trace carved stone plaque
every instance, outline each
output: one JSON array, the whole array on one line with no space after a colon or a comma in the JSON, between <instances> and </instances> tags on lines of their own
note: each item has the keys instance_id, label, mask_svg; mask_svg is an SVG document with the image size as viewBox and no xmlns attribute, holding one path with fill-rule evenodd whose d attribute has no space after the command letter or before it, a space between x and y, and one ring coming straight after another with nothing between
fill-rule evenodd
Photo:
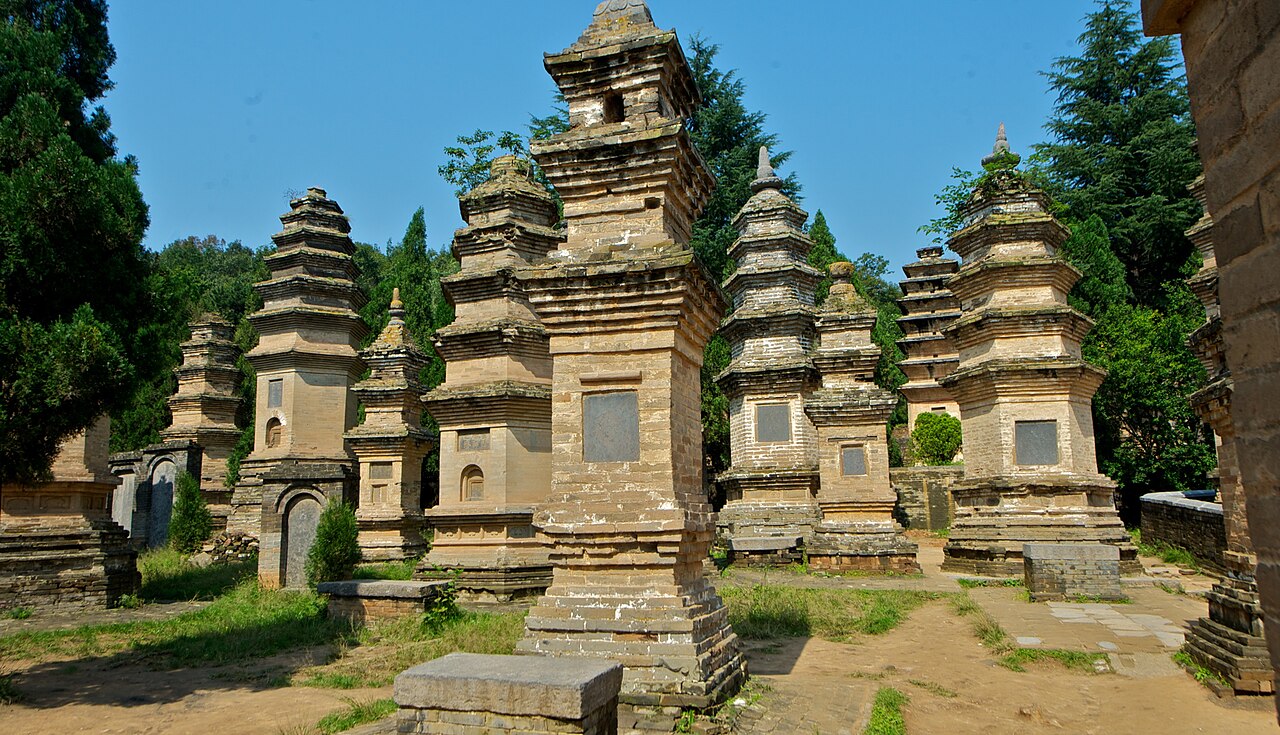
<instances>
[{"instance_id":1,"label":"carved stone plaque","mask_svg":"<svg viewBox=\"0 0 1280 735\"><path fill-rule=\"evenodd\" d=\"M459 431L457 435L457 447L458 451L487 451L490 447L490 433L488 429L474 430Z\"/></svg>"},{"instance_id":2,"label":"carved stone plaque","mask_svg":"<svg viewBox=\"0 0 1280 735\"><path fill-rule=\"evenodd\" d=\"M636 391L588 394L583 395L583 460L589 462L617 462L638 460L640 453L638 399Z\"/></svg>"},{"instance_id":3,"label":"carved stone plaque","mask_svg":"<svg viewBox=\"0 0 1280 735\"><path fill-rule=\"evenodd\" d=\"M1059 452L1057 428L1057 421L1015 421L1015 460L1017 465L1051 465L1059 463Z\"/></svg>"},{"instance_id":4,"label":"carved stone plaque","mask_svg":"<svg viewBox=\"0 0 1280 735\"><path fill-rule=\"evenodd\" d=\"M379 480L389 480L392 476L392 463L388 462L375 462L370 464L370 479Z\"/></svg>"},{"instance_id":5,"label":"carved stone plaque","mask_svg":"<svg viewBox=\"0 0 1280 735\"><path fill-rule=\"evenodd\" d=\"M756 442L785 442L791 440L791 413L789 404L764 404L756 406Z\"/></svg>"},{"instance_id":6,"label":"carved stone plaque","mask_svg":"<svg viewBox=\"0 0 1280 735\"><path fill-rule=\"evenodd\" d=\"M272 379L268 381L268 408L274 408L282 406L283 379Z\"/></svg>"},{"instance_id":7,"label":"carved stone plaque","mask_svg":"<svg viewBox=\"0 0 1280 735\"><path fill-rule=\"evenodd\" d=\"M849 446L841 448L841 471L843 476L863 476L867 474L865 446Z\"/></svg>"}]
</instances>

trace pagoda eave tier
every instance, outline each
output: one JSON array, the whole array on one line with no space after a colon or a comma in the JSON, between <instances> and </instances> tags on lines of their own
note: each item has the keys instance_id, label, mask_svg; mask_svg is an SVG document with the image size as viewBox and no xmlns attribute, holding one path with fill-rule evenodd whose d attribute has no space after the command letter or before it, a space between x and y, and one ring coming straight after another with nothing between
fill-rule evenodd
<instances>
[{"instance_id":1,"label":"pagoda eave tier","mask_svg":"<svg viewBox=\"0 0 1280 735\"><path fill-rule=\"evenodd\" d=\"M536 322L513 318L500 318L481 322L457 323L436 330L434 346L436 351L447 363L483 357L506 356L546 359L548 336L543 326Z\"/></svg>"},{"instance_id":2,"label":"pagoda eave tier","mask_svg":"<svg viewBox=\"0 0 1280 735\"><path fill-rule=\"evenodd\" d=\"M1044 243L1055 250L1070 236L1070 231L1047 212L996 212L956 232L948 242L949 247L968 261L975 254L998 244L1033 242Z\"/></svg>"},{"instance_id":3,"label":"pagoda eave tier","mask_svg":"<svg viewBox=\"0 0 1280 735\"><path fill-rule=\"evenodd\" d=\"M855 424L885 424L897 405L898 398L896 394L876 388L835 388L816 391L806 399L804 411L816 426L847 426Z\"/></svg>"},{"instance_id":4,"label":"pagoda eave tier","mask_svg":"<svg viewBox=\"0 0 1280 735\"><path fill-rule=\"evenodd\" d=\"M258 373L278 371L305 366L313 368L345 372L357 381L365 367L354 349L348 345L301 343L282 347L274 345L269 349L265 349L261 344L245 356Z\"/></svg>"},{"instance_id":5,"label":"pagoda eave tier","mask_svg":"<svg viewBox=\"0 0 1280 735\"><path fill-rule=\"evenodd\" d=\"M683 325L692 332L696 343L704 344L717 329L719 316L727 306L727 299L703 264L688 248L671 245L598 262L558 262L525 269L522 274L530 301L536 304L542 321L548 332L555 335L591 335L624 334L678 328Z\"/></svg>"},{"instance_id":6,"label":"pagoda eave tier","mask_svg":"<svg viewBox=\"0 0 1280 735\"><path fill-rule=\"evenodd\" d=\"M929 331L925 331L915 334L910 334L895 342L907 352L936 343L940 344L938 345L949 343L949 339L943 332ZM937 349L939 353L948 352L954 352L949 348L944 348L940 346Z\"/></svg>"},{"instance_id":7,"label":"pagoda eave tier","mask_svg":"<svg viewBox=\"0 0 1280 735\"><path fill-rule=\"evenodd\" d=\"M919 262L911 263L902 267L906 278L899 282L905 293L908 285L938 283L942 283L959 268L959 262L950 259L933 263Z\"/></svg>"},{"instance_id":8,"label":"pagoda eave tier","mask_svg":"<svg viewBox=\"0 0 1280 735\"><path fill-rule=\"evenodd\" d=\"M740 359L732 361L727 368L715 377L715 381L727 395L731 396L748 393L802 392L806 389L820 385L820 375L811 361L803 357L789 359L781 358L755 361Z\"/></svg>"},{"instance_id":9,"label":"pagoda eave tier","mask_svg":"<svg viewBox=\"0 0 1280 735\"><path fill-rule=\"evenodd\" d=\"M946 283L954 295L962 302L991 293L1023 289L1048 287L1065 296L1082 276L1082 272L1061 258L1038 257L998 259L993 257L964 267Z\"/></svg>"},{"instance_id":10,"label":"pagoda eave tier","mask_svg":"<svg viewBox=\"0 0 1280 735\"><path fill-rule=\"evenodd\" d=\"M734 467L717 475L715 480L729 489L769 490L808 489L811 494L816 493L819 483L819 469L816 465L810 466L755 468L747 467Z\"/></svg>"},{"instance_id":11,"label":"pagoda eave tier","mask_svg":"<svg viewBox=\"0 0 1280 735\"><path fill-rule=\"evenodd\" d=\"M234 414L241 401L240 396L209 393L197 393L185 394L179 393L170 397L167 402L171 409L199 410L204 408L219 409L225 413Z\"/></svg>"},{"instance_id":12,"label":"pagoda eave tier","mask_svg":"<svg viewBox=\"0 0 1280 735\"><path fill-rule=\"evenodd\" d=\"M1029 357L994 359L958 369L937 381L963 404L978 402L985 398L1068 396L1089 401L1106 375L1106 371L1077 359L1065 357Z\"/></svg>"},{"instance_id":13,"label":"pagoda eave tier","mask_svg":"<svg viewBox=\"0 0 1280 735\"><path fill-rule=\"evenodd\" d=\"M909 313L922 313L926 310L930 312L950 311L960 311L960 304L953 292L945 288L941 288L936 290L911 292L905 294L895 301Z\"/></svg>"},{"instance_id":14,"label":"pagoda eave tier","mask_svg":"<svg viewBox=\"0 0 1280 735\"><path fill-rule=\"evenodd\" d=\"M641 194L651 191L664 191L693 204L691 211L697 211L710 195L716 182L692 144L681 120L672 120L662 125L638 128L627 122L591 126L587 129L572 129L549 140L532 142L531 151L565 203L567 217L579 202L596 202L604 191L609 191L617 209L608 214L621 215L627 207L646 206Z\"/></svg>"},{"instance_id":15,"label":"pagoda eave tier","mask_svg":"<svg viewBox=\"0 0 1280 735\"><path fill-rule=\"evenodd\" d=\"M249 315L248 319L253 327L264 337L297 332L301 330L329 331L348 334L353 342L358 343L368 335L369 329L361 317L350 309L323 307L308 305L298 305L276 308L264 309Z\"/></svg>"},{"instance_id":16,"label":"pagoda eave tier","mask_svg":"<svg viewBox=\"0 0 1280 735\"><path fill-rule=\"evenodd\" d=\"M812 362L823 375L846 374L855 374L866 375L869 379L879 361L881 353L878 347L872 345L868 346L839 349L826 348L816 351L812 356Z\"/></svg>"},{"instance_id":17,"label":"pagoda eave tier","mask_svg":"<svg viewBox=\"0 0 1280 735\"><path fill-rule=\"evenodd\" d=\"M442 278L441 283L446 296L453 305L472 303L501 298L509 299L522 297L523 291L513 266L501 266L491 269L470 269Z\"/></svg>"},{"instance_id":18,"label":"pagoda eave tier","mask_svg":"<svg viewBox=\"0 0 1280 735\"><path fill-rule=\"evenodd\" d=\"M241 429L229 428L222 424L208 425L195 424L193 425L179 425L171 426L160 432L161 439L167 442L195 443L200 444L233 444L238 441L242 433Z\"/></svg>"},{"instance_id":19,"label":"pagoda eave tier","mask_svg":"<svg viewBox=\"0 0 1280 735\"><path fill-rule=\"evenodd\" d=\"M1044 308L1030 308L984 309L961 318L945 329L944 333L958 349L963 350L992 341L1057 336L1076 344L1080 342L1094 325L1094 321L1067 305Z\"/></svg>"},{"instance_id":20,"label":"pagoda eave tier","mask_svg":"<svg viewBox=\"0 0 1280 735\"><path fill-rule=\"evenodd\" d=\"M800 229L807 218L806 212L794 206L773 205L769 207L753 206L758 205L763 194L756 194L732 221L732 226L744 233L729 246L726 253L740 262L751 254L762 255L773 254L805 262L813 246L812 240L805 236ZM790 202L778 192L772 192L777 194L780 202Z\"/></svg>"},{"instance_id":21,"label":"pagoda eave tier","mask_svg":"<svg viewBox=\"0 0 1280 735\"><path fill-rule=\"evenodd\" d=\"M298 246L287 250L280 250L264 256L264 262L273 273L303 272L317 274L326 274L331 277L353 280L357 277L359 271L351 257L333 251L305 246Z\"/></svg>"},{"instance_id":22,"label":"pagoda eave tier","mask_svg":"<svg viewBox=\"0 0 1280 735\"><path fill-rule=\"evenodd\" d=\"M453 388L440 386L422 396L422 402L433 418L442 425L451 426L474 424L479 425L517 421L539 426L547 423L549 419L551 391L549 386L515 381L498 381Z\"/></svg>"},{"instance_id":23,"label":"pagoda eave tier","mask_svg":"<svg viewBox=\"0 0 1280 735\"><path fill-rule=\"evenodd\" d=\"M324 307L334 302L350 304L351 308L357 310L367 303L367 299L356 284L346 279L324 277L298 273L282 276L254 284L254 289L268 304L293 298L300 298L306 303Z\"/></svg>"},{"instance_id":24,"label":"pagoda eave tier","mask_svg":"<svg viewBox=\"0 0 1280 735\"><path fill-rule=\"evenodd\" d=\"M738 267L722 284L724 289L734 294L745 294L751 290L773 285L794 284L802 291L806 290L811 292L823 278L823 274L816 269L802 262L786 262L773 264L756 264Z\"/></svg>"},{"instance_id":25,"label":"pagoda eave tier","mask_svg":"<svg viewBox=\"0 0 1280 735\"><path fill-rule=\"evenodd\" d=\"M814 308L796 301L784 302L764 306L746 307L737 310L724 319L721 325L722 336L731 343L738 343L754 337L811 337L816 333L814 319L816 312Z\"/></svg>"},{"instance_id":26,"label":"pagoda eave tier","mask_svg":"<svg viewBox=\"0 0 1280 735\"><path fill-rule=\"evenodd\" d=\"M670 87L670 101L679 107L674 112L681 118L692 117L702 99L690 68L674 30L655 30L642 35L608 36L581 39L561 52L544 54L544 67L553 78L565 98L601 96L615 88L654 86L665 79ZM626 87L611 87L609 82L627 81Z\"/></svg>"},{"instance_id":27,"label":"pagoda eave tier","mask_svg":"<svg viewBox=\"0 0 1280 735\"><path fill-rule=\"evenodd\" d=\"M277 248L277 252L272 255L278 258L291 249L304 248L319 253L327 252L345 256L352 256L357 250L348 235L349 229L345 218L336 218L335 222L341 223L342 228L306 225L299 227L288 227L290 216L286 215L282 220L286 225L286 230L271 237ZM266 257L269 264L275 262L271 255ZM305 216L314 216L315 213L309 213Z\"/></svg>"},{"instance_id":28,"label":"pagoda eave tier","mask_svg":"<svg viewBox=\"0 0 1280 735\"><path fill-rule=\"evenodd\" d=\"M557 248L564 240L562 233L550 227L509 220L501 220L490 223L473 225L456 230L452 246L453 255L459 259L508 250L525 258L531 260Z\"/></svg>"},{"instance_id":29,"label":"pagoda eave tier","mask_svg":"<svg viewBox=\"0 0 1280 735\"><path fill-rule=\"evenodd\" d=\"M369 448L380 446L404 446L408 444L427 445L434 447L437 440L423 428L404 425L385 427L362 424L344 433L344 439L356 449Z\"/></svg>"}]
</instances>

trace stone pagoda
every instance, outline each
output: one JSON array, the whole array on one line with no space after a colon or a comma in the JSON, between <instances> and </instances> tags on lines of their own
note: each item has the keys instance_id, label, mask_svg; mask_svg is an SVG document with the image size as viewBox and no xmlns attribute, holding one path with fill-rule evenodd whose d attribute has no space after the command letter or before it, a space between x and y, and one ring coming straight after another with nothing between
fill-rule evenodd
<instances>
[{"instance_id":1,"label":"stone pagoda","mask_svg":"<svg viewBox=\"0 0 1280 735\"><path fill-rule=\"evenodd\" d=\"M957 513L945 552L944 571L997 575L1023 574L1023 543L1103 543L1119 547L1121 572L1134 573L1142 569L1113 503L1114 482L1097 471L1090 401L1106 373L1082 360L1080 343L1093 322L1067 304L1067 294L1082 274L1057 254L1070 232L1051 215L1048 195L1032 186L1016 167L1021 158L1010 151L1002 124L992 154L983 159L985 182L975 190L962 211L963 225L947 243L963 259L961 269L947 283L961 304L963 316L944 331L959 351L959 367L939 382L959 403L965 439L965 477L953 489Z\"/></svg>"},{"instance_id":2,"label":"stone pagoda","mask_svg":"<svg viewBox=\"0 0 1280 735\"><path fill-rule=\"evenodd\" d=\"M818 497L822 518L807 549L811 568L832 571L858 570L909 573L920 572L916 559L917 546L906 539L892 514L897 497L890 484L886 424L898 401L896 394L878 387L872 379L881 351L871 338L878 312L856 291L852 282L853 264L839 261L828 267L834 281L816 324L819 343L812 360L821 376L821 387L809 396L804 409L815 427L821 478Z\"/></svg>"},{"instance_id":3,"label":"stone pagoda","mask_svg":"<svg viewBox=\"0 0 1280 735\"><path fill-rule=\"evenodd\" d=\"M533 531L533 511L551 493L551 362L547 334L529 304L515 271L561 246L564 237L556 230L557 208L547 190L532 181L529 161L506 155L493 161L489 179L460 198L461 215L468 224L456 232L452 248L461 265L460 271L441 280L446 294L457 310L455 322L436 331L435 347L446 363L446 381L422 398L440 428L440 503L427 512L435 531L432 549L418 570L418 577L457 576L458 587L466 596L504 599L543 591L551 581L550 559Z\"/></svg>"},{"instance_id":4,"label":"stone pagoda","mask_svg":"<svg viewBox=\"0 0 1280 735\"><path fill-rule=\"evenodd\" d=\"M241 464L241 479L235 492L229 531L260 536L259 578L264 584L294 587L305 584L303 566L322 506L331 500L355 501L354 462L344 443L344 433L357 423L357 402L351 389L365 368L356 351L368 330L357 311L367 301L355 283L357 272L349 223L341 208L320 188L309 188L304 196L291 200L290 211L280 217L284 230L272 237L276 250L265 258L271 278L254 286L265 306L248 318L261 336L258 345L246 355L257 372L254 450Z\"/></svg>"},{"instance_id":5,"label":"stone pagoda","mask_svg":"<svg viewBox=\"0 0 1280 735\"><path fill-rule=\"evenodd\" d=\"M116 606L123 595L136 592L140 582L135 552L129 544L127 531L111 519L107 503L118 482L108 469L109 417L102 416L84 432L63 440L51 466L51 480L31 485L4 483L0 490L0 611L23 607L40 609L81 610Z\"/></svg>"},{"instance_id":6,"label":"stone pagoda","mask_svg":"<svg viewBox=\"0 0 1280 735\"><path fill-rule=\"evenodd\" d=\"M241 401L238 391L240 372L236 364L240 352L234 341L234 326L217 314L205 313L190 323L191 338L181 344L183 363L176 369L177 391L168 400L173 422L159 434L165 442L192 442L199 446L200 485L217 525L221 526L230 512L231 489L226 486L227 462L242 432L236 425L236 417Z\"/></svg>"},{"instance_id":7,"label":"stone pagoda","mask_svg":"<svg viewBox=\"0 0 1280 735\"><path fill-rule=\"evenodd\" d=\"M959 405L938 382L954 370L959 361L956 349L943 331L962 315L959 302L947 286L948 279L960 269L957 260L943 257L943 246L931 246L917 250L918 260L902 267L907 278L899 282L904 295L897 301L904 315L897 320L905 336L897 341L906 358L898 363L909 381L899 388L907 402L908 416L908 429L914 429L917 417L923 413L946 413L959 417Z\"/></svg>"},{"instance_id":8,"label":"stone pagoda","mask_svg":"<svg viewBox=\"0 0 1280 735\"><path fill-rule=\"evenodd\" d=\"M716 525L704 486L700 412L700 372L703 350L727 306L719 287L688 246L692 225L715 183L684 126L701 100L675 32L658 30L641 0L608 0L598 5L592 22L574 45L544 60L569 106L570 129L533 145L533 154L564 201L568 241L542 264L522 272L530 298L550 336L553 363L552 410L552 497L535 513L535 524L551 550L554 582L528 615L519 653L608 657L625 663L622 702L663 708L706 707L737 690L745 676L745 664L724 605L703 572Z\"/></svg>"},{"instance_id":9,"label":"stone pagoda","mask_svg":"<svg viewBox=\"0 0 1280 735\"><path fill-rule=\"evenodd\" d=\"M359 500L356 512L362 556L367 561L403 560L421 555L427 549L422 533L425 521L421 505L423 461L436 443L421 425L422 417L420 374L428 361L411 336L404 319L405 313L398 289L394 288L389 321L376 340L359 354L370 369L369 376L354 386L353 390L365 407L364 422L346 433L347 444L359 465Z\"/></svg>"},{"instance_id":10,"label":"stone pagoda","mask_svg":"<svg viewBox=\"0 0 1280 735\"><path fill-rule=\"evenodd\" d=\"M1185 648L1197 662L1222 676L1239 693L1274 694L1274 673L1268 661L1261 606L1255 575L1257 560L1249 532L1244 491L1238 461L1237 438L1231 414L1232 378L1225 359L1218 288L1218 274L1213 236L1214 222L1208 210L1202 175L1192 185L1190 190L1204 208L1204 215L1186 233L1203 256L1203 266L1188 284L1206 308L1207 322L1189 335L1188 342L1207 370L1209 383L1190 398L1195 411L1212 427L1217 439L1219 490L1225 525L1227 546L1222 559L1227 574L1208 592L1209 616L1191 623Z\"/></svg>"},{"instance_id":11,"label":"stone pagoda","mask_svg":"<svg viewBox=\"0 0 1280 735\"><path fill-rule=\"evenodd\" d=\"M728 251L738 266L723 285L733 299L733 313L722 323L722 333L731 347L731 363L716 379L729 399L732 467L717 478L726 489L727 502L719 515L720 532L727 537L735 560L766 560L784 564L803 561L803 543L818 520L816 496L819 476L816 432L804 411L805 396L821 384L809 354L815 342L815 289L823 274L806 263L812 242L801 228L808 216L781 191L783 181L775 175L763 146L752 196L733 221L740 234Z\"/></svg>"}]
</instances>

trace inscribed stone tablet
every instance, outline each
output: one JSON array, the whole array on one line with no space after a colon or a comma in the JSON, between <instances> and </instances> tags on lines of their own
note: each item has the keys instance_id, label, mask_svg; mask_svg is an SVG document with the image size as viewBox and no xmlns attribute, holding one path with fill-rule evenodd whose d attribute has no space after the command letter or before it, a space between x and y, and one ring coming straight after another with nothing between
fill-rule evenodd
<instances>
[{"instance_id":1,"label":"inscribed stone tablet","mask_svg":"<svg viewBox=\"0 0 1280 735\"><path fill-rule=\"evenodd\" d=\"M756 406L756 441L761 442L783 442L791 440L791 423L790 408L788 404L765 404Z\"/></svg>"},{"instance_id":2,"label":"inscribed stone tablet","mask_svg":"<svg viewBox=\"0 0 1280 735\"><path fill-rule=\"evenodd\" d=\"M280 407L282 404L283 379L273 379L268 381L268 408Z\"/></svg>"},{"instance_id":3,"label":"inscribed stone tablet","mask_svg":"<svg viewBox=\"0 0 1280 735\"><path fill-rule=\"evenodd\" d=\"M638 460L640 451L638 403L637 393L631 391L623 392L589 394L583 395L583 460L589 462L614 462Z\"/></svg>"},{"instance_id":4,"label":"inscribed stone tablet","mask_svg":"<svg viewBox=\"0 0 1280 735\"><path fill-rule=\"evenodd\" d=\"M1015 421L1015 457L1017 465L1050 465L1057 464L1059 460L1057 422L1053 420L1047 421Z\"/></svg>"},{"instance_id":5,"label":"inscribed stone tablet","mask_svg":"<svg viewBox=\"0 0 1280 735\"><path fill-rule=\"evenodd\" d=\"M861 446L842 447L841 454L842 475L847 476L862 476L867 474L865 448Z\"/></svg>"},{"instance_id":6,"label":"inscribed stone tablet","mask_svg":"<svg viewBox=\"0 0 1280 735\"><path fill-rule=\"evenodd\" d=\"M370 470L370 479L390 480L392 476L392 463L388 462L377 462L371 463Z\"/></svg>"},{"instance_id":7,"label":"inscribed stone tablet","mask_svg":"<svg viewBox=\"0 0 1280 735\"><path fill-rule=\"evenodd\" d=\"M459 431L457 435L457 445L458 451L487 451L490 447L490 434L488 429L478 430Z\"/></svg>"}]
</instances>

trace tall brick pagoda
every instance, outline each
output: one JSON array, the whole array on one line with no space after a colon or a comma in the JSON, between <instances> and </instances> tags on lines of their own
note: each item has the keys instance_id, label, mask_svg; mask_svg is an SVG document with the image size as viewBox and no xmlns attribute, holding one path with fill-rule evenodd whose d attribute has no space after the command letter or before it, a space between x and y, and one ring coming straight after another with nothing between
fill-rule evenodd
<instances>
[{"instance_id":1,"label":"tall brick pagoda","mask_svg":"<svg viewBox=\"0 0 1280 735\"><path fill-rule=\"evenodd\" d=\"M811 567L831 571L855 570L918 573L915 544L907 540L892 515L897 496L890 484L886 424L897 403L897 395L874 384L874 373L881 351L870 336L878 313L852 285L853 264L839 261L828 268L834 280L817 322L818 344L812 359L821 377L821 387L808 396L804 410L815 427L821 477L818 500L822 516L807 550Z\"/></svg>"},{"instance_id":2,"label":"tall brick pagoda","mask_svg":"<svg viewBox=\"0 0 1280 735\"><path fill-rule=\"evenodd\" d=\"M959 367L939 381L959 403L965 441L965 478L952 489L957 509L943 563L944 571L999 575L1023 574L1022 545L1027 542L1112 544L1119 547L1122 572L1139 572L1140 565L1113 503L1114 482L1097 472L1090 400L1106 373L1082 360L1080 343L1093 322L1067 304L1067 293L1082 274L1057 254L1070 232L1051 215L1048 195L1032 186L1016 167L1020 157L1010 151L1002 124L992 154L983 160L986 182L976 189L962 211L963 225L947 243L963 259L960 271L947 282L962 306L962 317L944 331L959 351Z\"/></svg>"},{"instance_id":3,"label":"tall brick pagoda","mask_svg":"<svg viewBox=\"0 0 1280 735\"><path fill-rule=\"evenodd\" d=\"M909 428L914 428L918 415L937 411L959 417L959 405L938 382L954 370L959 361L956 350L943 331L961 315L960 304L947 285L947 280L959 270L959 263L954 259L943 257L943 246L931 246L917 250L918 260L904 266L905 279L899 282L904 295L897 302L904 315L897 320L905 336L897 342L906 356L899 364L908 382L899 388L907 402Z\"/></svg>"},{"instance_id":4,"label":"tall brick pagoda","mask_svg":"<svg viewBox=\"0 0 1280 735\"><path fill-rule=\"evenodd\" d=\"M737 261L737 268L723 284L733 299L734 312L722 323L722 333L731 347L731 363L716 379L729 399L732 466L717 478L726 490L727 502L718 516L722 534L728 537L735 560L771 560L783 563L802 561L803 542L817 522L818 454L816 432L805 413L805 395L820 386L820 378L809 355L815 343L815 290L823 274L806 263L812 242L801 228L808 216L781 191L783 181L775 175L763 146L751 197L733 221L740 234L728 251Z\"/></svg>"},{"instance_id":5,"label":"tall brick pagoda","mask_svg":"<svg viewBox=\"0 0 1280 735\"><path fill-rule=\"evenodd\" d=\"M468 224L456 232L452 248L462 267L441 282L456 310L455 323L437 330L435 347L446 363L446 381L423 397L427 409L440 425L440 504L427 512L436 531L432 548L417 572L419 577L457 576L458 587L468 596L502 598L543 591L551 581L550 559L533 532L533 511L551 493L551 360L548 337L515 275L516 270L560 247L564 237L554 228L559 216L549 192L531 180L530 162L508 155L492 162L489 179L460 198L461 215Z\"/></svg>"},{"instance_id":6,"label":"tall brick pagoda","mask_svg":"<svg viewBox=\"0 0 1280 735\"><path fill-rule=\"evenodd\" d=\"M111 518L107 502L118 482L108 469L109 417L104 415L85 431L63 440L53 461L49 481L28 485L5 482L0 489L0 611L23 607L41 610L84 610L117 606L123 595L136 592L140 581L134 549L129 545L127 531Z\"/></svg>"},{"instance_id":7,"label":"tall brick pagoda","mask_svg":"<svg viewBox=\"0 0 1280 735\"><path fill-rule=\"evenodd\" d=\"M722 292L688 246L692 225L715 181L693 146L684 124L701 100L675 32L658 30L641 0L608 0L598 5L592 22L576 43L544 60L569 106L570 130L533 145L534 156L563 198L568 228L566 243L542 264L522 272L530 298L548 332L553 363L552 408L552 497L535 513L535 525L552 550L553 583L529 613L519 653L608 657L625 663L621 701L641 706L705 707L738 689L746 669L724 605L703 572L715 526L704 487L700 413L700 370L703 350L726 308Z\"/></svg>"},{"instance_id":8,"label":"tall brick pagoda","mask_svg":"<svg viewBox=\"0 0 1280 735\"><path fill-rule=\"evenodd\" d=\"M231 489L226 487L227 461L242 432L236 425L236 416L241 401L238 391L240 372L235 363L240 352L233 340L235 327L217 314L205 313L190 323L191 338L181 344L182 362L176 369L177 392L167 400L172 416L171 425L159 434L165 442L188 441L198 445L200 453L200 486L215 517L223 519L230 513Z\"/></svg>"},{"instance_id":9,"label":"tall brick pagoda","mask_svg":"<svg viewBox=\"0 0 1280 735\"><path fill-rule=\"evenodd\" d=\"M1222 555L1226 574L1208 592L1209 616L1191 623L1185 648L1196 661L1219 674L1239 693L1274 694L1274 672L1268 659L1261 604L1255 576L1257 561L1249 531L1245 499L1238 460L1237 438L1231 410L1233 383L1224 352L1216 254L1213 237L1214 221L1207 207L1203 175L1191 185L1191 190L1204 209L1204 215L1186 233L1202 255L1203 267L1187 282L1206 309L1207 321L1189 336L1188 342L1207 370L1209 383L1190 397L1197 414L1210 425L1216 436L1220 496L1226 530L1227 548Z\"/></svg>"},{"instance_id":10,"label":"tall brick pagoda","mask_svg":"<svg viewBox=\"0 0 1280 735\"><path fill-rule=\"evenodd\" d=\"M428 361L409 332L398 288L394 288L388 323L372 344L359 354L370 369L369 376L355 385L353 391L365 407L364 421L346 433L347 446L357 458L359 469L359 500L356 512L362 556L367 561L400 560L419 556L427 549L422 533L425 521L421 505L423 461L436 443L421 425L422 416L420 374Z\"/></svg>"},{"instance_id":11,"label":"tall brick pagoda","mask_svg":"<svg viewBox=\"0 0 1280 735\"><path fill-rule=\"evenodd\" d=\"M365 368L356 351L368 330L357 311L367 300L355 283L357 269L347 216L322 188L309 188L303 196L290 201L290 211L280 217L284 229L272 237L276 250L265 258L271 278L254 286L265 304L248 319L261 335L258 345L246 355L257 372L254 451L241 463L241 479L233 497L228 531L260 535L259 579L266 585L300 586L306 582L302 569L321 509L330 500L354 500L354 460L344 444L344 433L357 423L357 402L351 389Z\"/></svg>"}]
</instances>

